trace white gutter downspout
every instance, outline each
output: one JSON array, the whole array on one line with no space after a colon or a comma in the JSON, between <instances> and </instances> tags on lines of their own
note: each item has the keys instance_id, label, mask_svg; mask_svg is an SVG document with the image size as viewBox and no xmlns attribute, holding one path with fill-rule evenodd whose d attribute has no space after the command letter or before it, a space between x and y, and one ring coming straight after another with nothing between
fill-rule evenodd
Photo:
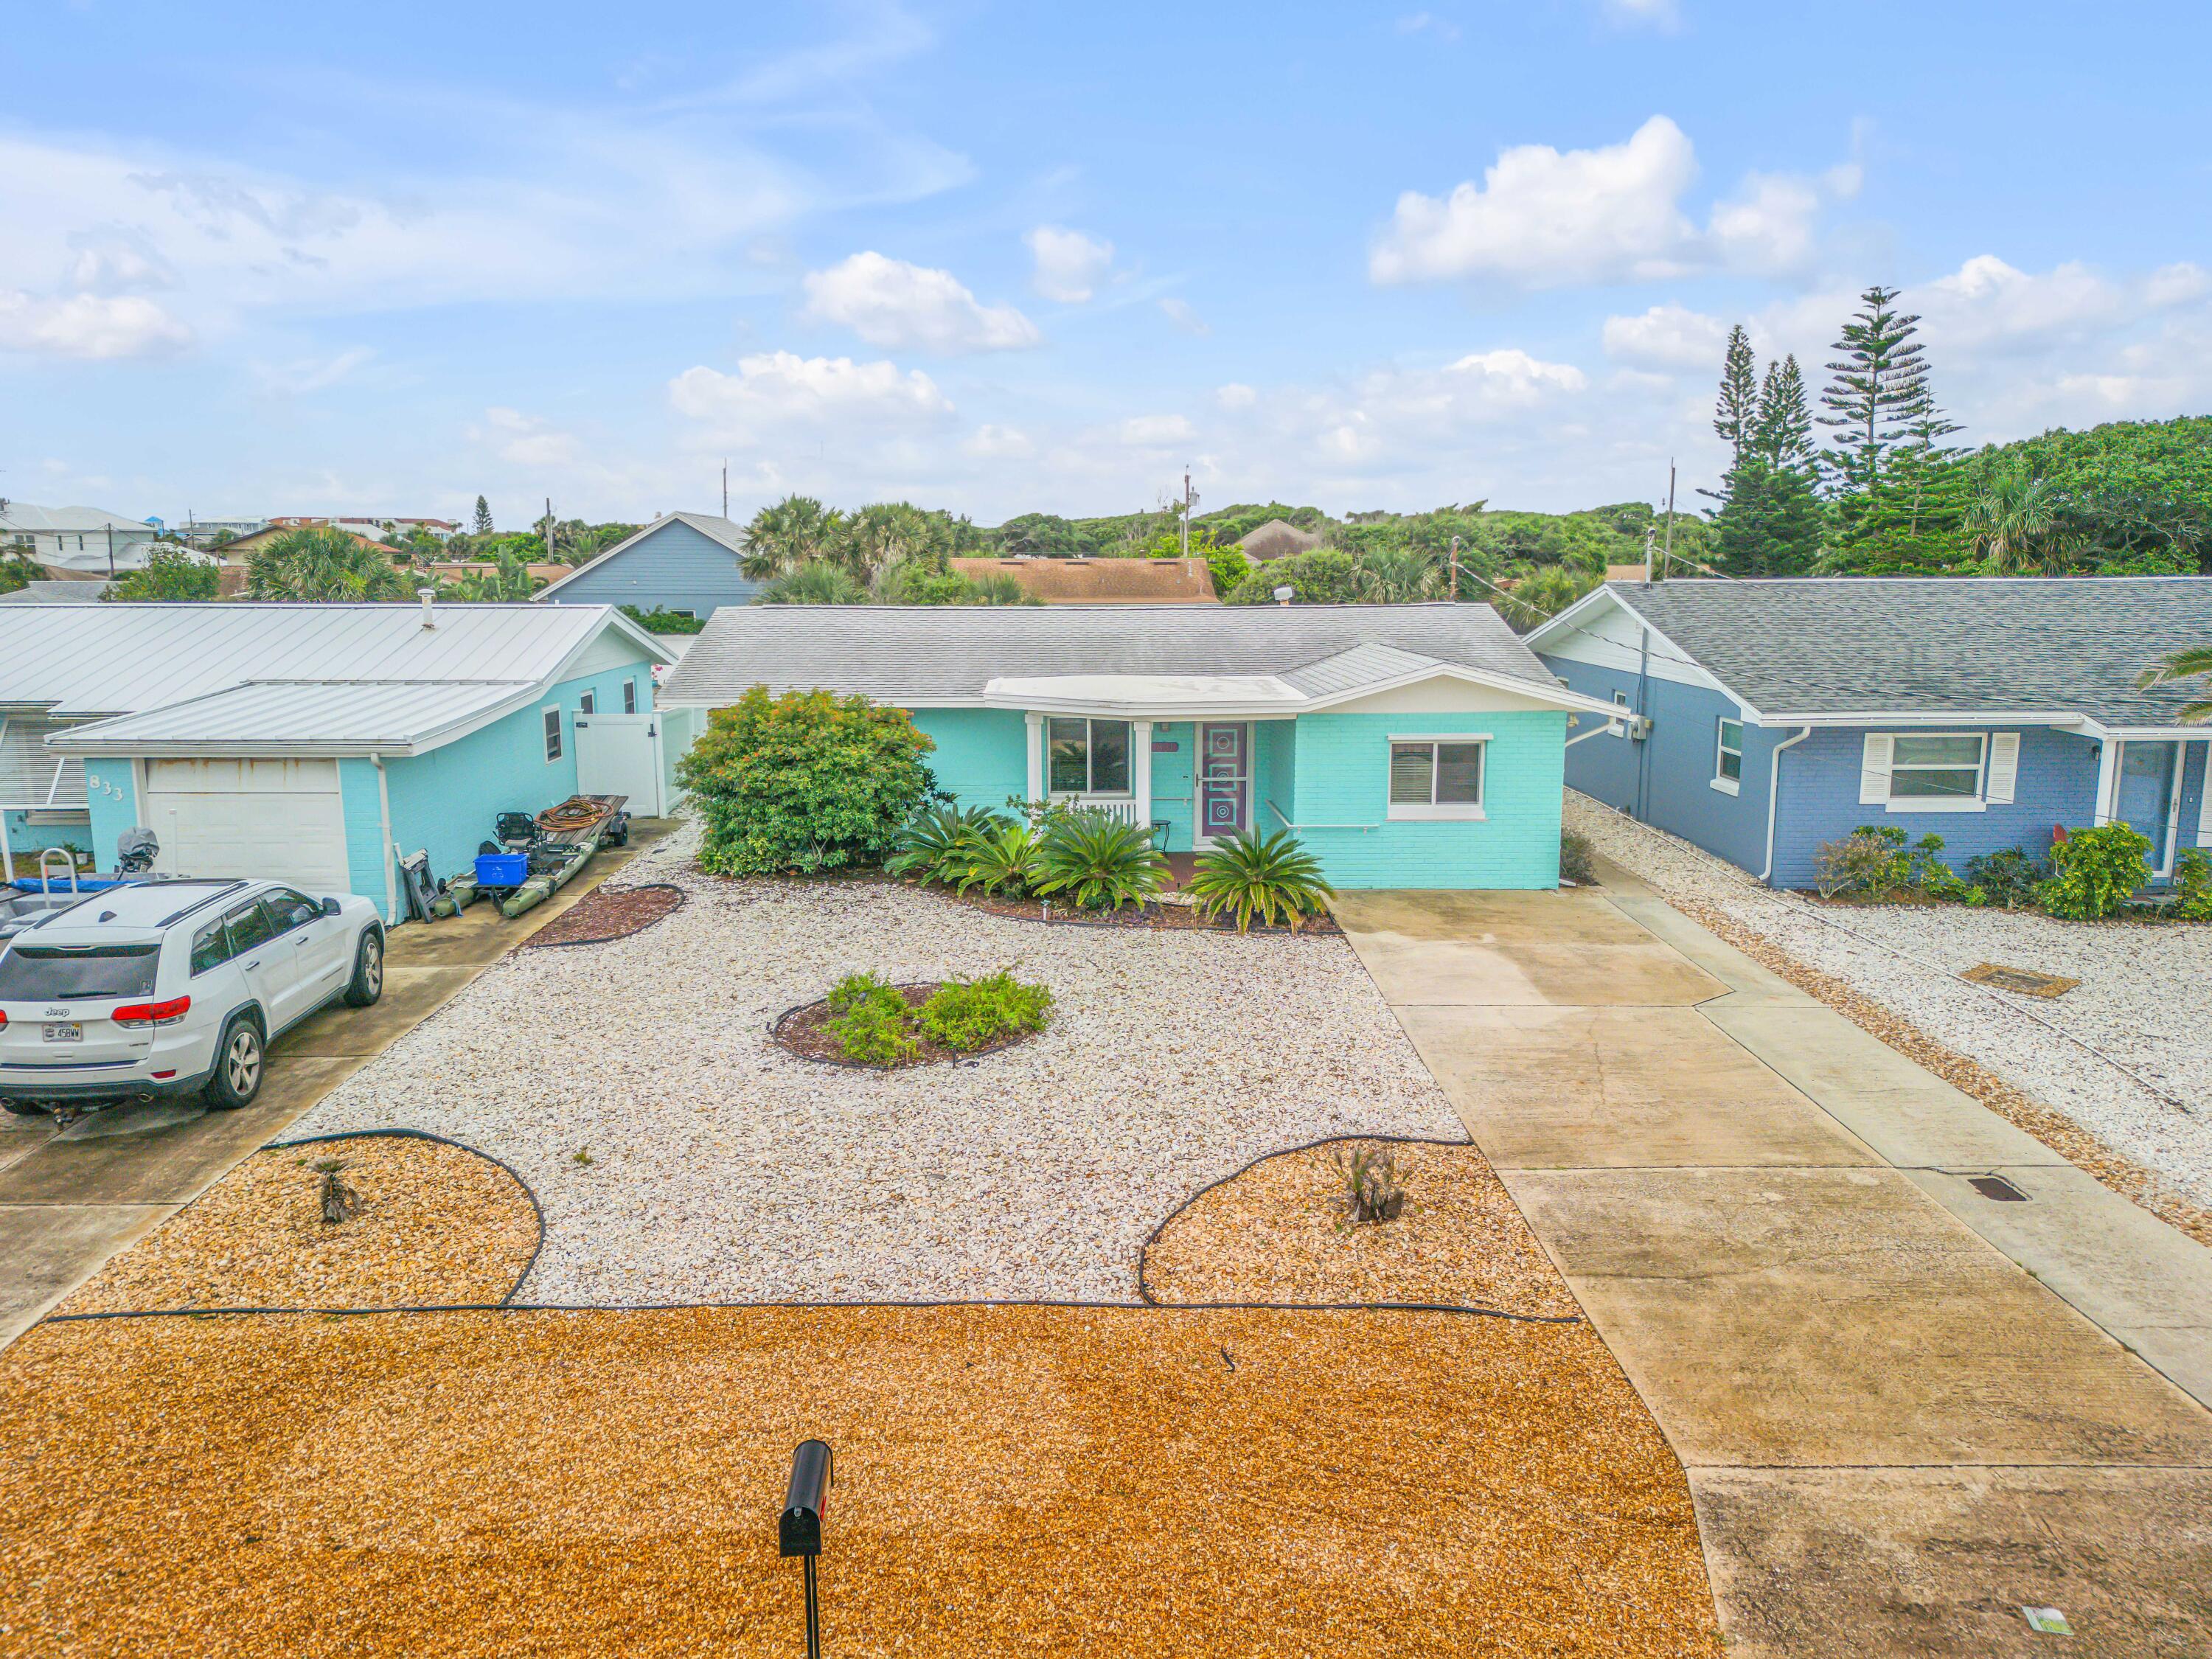
<instances>
[{"instance_id":1,"label":"white gutter downspout","mask_svg":"<svg viewBox=\"0 0 2212 1659\"><path fill-rule=\"evenodd\" d=\"M387 775L381 755L371 755L371 759L378 777L381 858L384 867L386 926L398 926L397 909L398 896L394 857L396 845L392 835Z\"/></svg>"},{"instance_id":2,"label":"white gutter downspout","mask_svg":"<svg viewBox=\"0 0 2212 1659\"><path fill-rule=\"evenodd\" d=\"M1770 755L1769 800L1766 819L1765 865L1759 878L1762 884L1770 885L1774 860L1775 826L1779 789L1780 770L1778 759L1780 754L1810 736L1814 728L1808 726L1802 728L1793 736L1777 744Z\"/></svg>"}]
</instances>

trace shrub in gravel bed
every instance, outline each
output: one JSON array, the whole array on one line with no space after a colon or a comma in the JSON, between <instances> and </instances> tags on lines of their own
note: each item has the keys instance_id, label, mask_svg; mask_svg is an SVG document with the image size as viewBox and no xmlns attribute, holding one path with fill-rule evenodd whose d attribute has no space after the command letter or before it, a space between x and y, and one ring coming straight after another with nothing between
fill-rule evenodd
<instances>
[{"instance_id":1,"label":"shrub in gravel bed","mask_svg":"<svg viewBox=\"0 0 2212 1659\"><path fill-rule=\"evenodd\" d=\"M2150 879L2150 872L2142 855L2151 849L2151 841L2124 822L2073 831L2053 846L2054 874L2039 890L2039 898L2050 915L2068 920L2095 920L2118 913Z\"/></svg>"},{"instance_id":2,"label":"shrub in gravel bed","mask_svg":"<svg viewBox=\"0 0 2212 1659\"><path fill-rule=\"evenodd\" d=\"M1029 884L1039 895L1063 896L1080 909L1112 911L1127 904L1139 904L1157 892L1167 868L1165 858L1154 847L1150 828L1121 822L1103 812L1079 811L1060 817L1048 818L1042 830Z\"/></svg>"},{"instance_id":3,"label":"shrub in gravel bed","mask_svg":"<svg viewBox=\"0 0 2212 1659\"><path fill-rule=\"evenodd\" d=\"M884 866L890 873L927 882L952 883L960 879L981 838L1010 821L980 806L963 809L940 804L922 811L899 833L894 854Z\"/></svg>"},{"instance_id":4,"label":"shrub in gravel bed","mask_svg":"<svg viewBox=\"0 0 2212 1659\"><path fill-rule=\"evenodd\" d=\"M2050 874L2049 868L2021 847L2012 847L1968 859L1966 870L1969 896L1978 890L1982 896L1980 902L2011 910L2034 908L2039 889Z\"/></svg>"},{"instance_id":5,"label":"shrub in gravel bed","mask_svg":"<svg viewBox=\"0 0 2212 1659\"><path fill-rule=\"evenodd\" d=\"M1560 876L1579 886L1597 884L1597 878L1595 868L1595 850L1588 837L1567 830L1561 835Z\"/></svg>"},{"instance_id":6,"label":"shrub in gravel bed","mask_svg":"<svg viewBox=\"0 0 2212 1659\"><path fill-rule=\"evenodd\" d=\"M2172 913L2177 919L2190 921L2212 921L2212 857L2198 848L2182 850L2176 860L2174 881L2175 898Z\"/></svg>"},{"instance_id":7,"label":"shrub in gravel bed","mask_svg":"<svg viewBox=\"0 0 2212 1659\"><path fill-rule=\"evenodd\" d=\"M1275 925L1279 916L1295 932L1309 916L1320 912L1334 890L1323 878L1318 859L1305 850L1290 830L1267 836L1249 832L1232 836L1197 859L1189 890L1209 921L1227 910L1234 915L1239 932L1247 931L1255 914L1267 925Z\"/></svg>"},{"instance_id":8,"label":"shrub in gravel bed","mask_svg":"<svg viewBox=\"0 0 2212 1659\"><path fill-rule=\"evenodd\" d=\"M923 1005L917 1019L921 1029L932 1041L965 1053L983 1048L1000 1036L1042 1029L1049 1016L1053 997L1046 986L1018 982L1009 970L970 981L952 981L941 987Z\"/></svg>"}]
</instances>

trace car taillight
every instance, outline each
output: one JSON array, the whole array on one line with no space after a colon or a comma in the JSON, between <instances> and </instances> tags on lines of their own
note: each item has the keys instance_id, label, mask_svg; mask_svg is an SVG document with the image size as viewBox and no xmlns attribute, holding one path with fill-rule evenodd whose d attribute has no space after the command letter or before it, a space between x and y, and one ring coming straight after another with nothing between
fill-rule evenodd
<instances>
[{"instance_id":1,"label":"car taillight","mask_svg":"<svg viewBox=\"0 0 2212 1659\"><path fill-rule=\"evenodd\" d=\"M0 1029L4 1029L8 1022L4 1011L0 1011Z\"/></svg>"},{"instance_id":2,"label":"car taillight","mask_svg":"<svg viewBox=\"0 0 2212 1659\"><path fill-rule=\"evenodd\" d=\"M112 1012L111 1018L116 1024L131 1027L163 1026L180 1023L191 1006L191 997L185 996L161 1002L118 1006Z\"/></svg>"}]
</instances>

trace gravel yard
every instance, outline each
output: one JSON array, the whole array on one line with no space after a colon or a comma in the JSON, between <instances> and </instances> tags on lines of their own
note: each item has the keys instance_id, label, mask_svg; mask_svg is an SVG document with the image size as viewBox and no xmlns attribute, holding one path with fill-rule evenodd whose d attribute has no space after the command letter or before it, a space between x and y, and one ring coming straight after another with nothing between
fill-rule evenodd
<instances>
[{"instance_id":1,"label":"gravel yard","mask_svg":"<svg viewBox=\"0 0 2212 1659\"><path fill-rule=\"evenodd\" d=\"M688 828L629 866L629 883L675 882L690 902L640 936L600 945L516 954L337 1090L296 1127L295 1134L406 1126L448 1136L507 1162L529 1182L544 1208L546 1243L518 1301L572 1304L1020 1297L1134 1300L1139 1247L1152 1227L1198 1189L1267 1153L1326 1137L1366 1133L1458 1139L1464 1131L1342 939L1050 927L996 916L892 883L732 883L697 874ZM880 1074L810 1064L769 1043L770 1023L856 969L901 981L982 975L1008 966L1054 992L1054 1023L1031 1042L973 1062Z\"/></svg>"},{"instance_id":2,"label":"gravel yard","mask_svg":"<svg viewBox=\"0 0 2212 1659\"><path fill-rule=\"evenodd\" d=\"M2057 1112L2125 1158L2146 1167L2197 1206L2212 1206L2212 925L2066 922L2036 915L1943 905L1832 906L1767 890L1731 865L1568 791L1565 827L1588 836L1599 851L1668 896L1711 906L1805 965L1833 976ZM2053 1000L1968 984L1956 975L1983 961L2077 978L2080 987Z\"/></svg>"}]
</instances>

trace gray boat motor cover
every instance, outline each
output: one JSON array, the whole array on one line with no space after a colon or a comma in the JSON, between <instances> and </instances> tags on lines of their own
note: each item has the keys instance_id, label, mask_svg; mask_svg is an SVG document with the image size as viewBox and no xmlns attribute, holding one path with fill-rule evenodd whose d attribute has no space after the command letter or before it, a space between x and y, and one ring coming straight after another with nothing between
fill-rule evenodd
<instances>
[{"instance_id":1,"label":"gray boat motor cover","mask_svg":"<svg viewBox=\"0 0 2212 1659\"><path fill-rule=\"evenodd\" d=\"M158 841L150 829L141 826L126 830L118 837L118 872L127 873L142 873L151 870L160 851Z\"/></svg>"}]
</instances>

